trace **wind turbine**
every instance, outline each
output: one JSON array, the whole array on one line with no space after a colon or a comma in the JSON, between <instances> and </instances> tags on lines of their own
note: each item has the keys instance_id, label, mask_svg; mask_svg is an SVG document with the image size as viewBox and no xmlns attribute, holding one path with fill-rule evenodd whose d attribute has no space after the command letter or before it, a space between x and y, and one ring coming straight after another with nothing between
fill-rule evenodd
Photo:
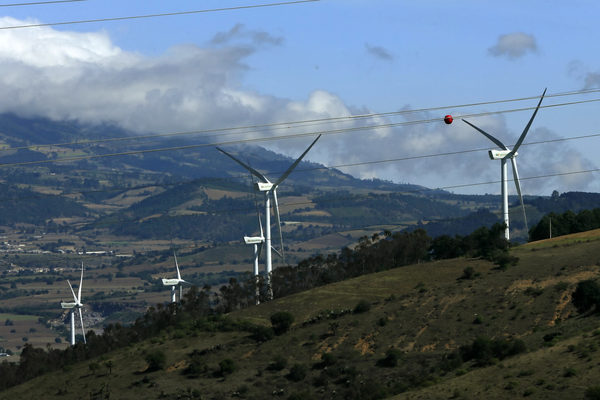
<instances>
[{"instance_id":1,"label":"wind turbine","mask_svg":"<svg viewBox=\"0 0 600 400\"><path fill-rule=\"evenodd\" d=\"M172 279L162 278L162 282L164 286L171 286L171 299L172 303L176 303L176 289L179 285L180 292L179 296L180 302L182 297L182 285L185 284L190 284L190 283L182 279L181 276L175 252L174 251L174 256L175 264L177 272L177 278L170 278Z\"/></svg>"},{"instance_id":2,"label":"wind turbine","mask_svg":"<svg viewBox=\"0 0 600 400\"><path fill-rule=\"evenodd\" d=\"M253 245L254 263L254 271L253 269L256 290L255 293L255 297L256 305L260 304L259 295L260 297L260 291L258 286L259 278L259 258L262 251L262 248L265 242L265 238L263 232L262 224L260 219L260 215L258 215L258 219L260 228L260 236L255 236L251 237L247 236L244 236L244 240L245 244L249 245Z\"/></svg>"},{"instance_id":3,"label":"wind turbine","mask_svg":"<svg viewBox=\"0 0 600 400\"><path fill-rule=\"evenodd\" d=\"M86 343L85 332L83 321L81 308L84 306L81 302L82 283L83 279L83 273L84 267L82 261L82 265L80 283L78 289L78 294L76 295L68 279L67 281L70 288L74 298L74 302L61 302L61 307L64 309L71 309L70 315L71 323L71 345L75 345L75 313L78 309L80 318L82 332L84 344Z\"/></svg>"},{"instance_id":4,"label":"wind turbine","mask_svg":"<svg viewBox=\"0 0 600 400\"><path fill-rule=\"evenodd\" d=\"M463 121L481 133L502 149L500 150L489 150L488 154L491 160L501 160L501 193L503 200L503 218L505 225L505 239L508 241L510 237L509 232L508 192L507 173L507 165L506 161L510 159L512 166L514 180L522 208L526 229L528 232L528 227L525 209L522 194L516 159L518 149L521 145L539 109L547 90L545 89L534 112L512 150L505 145L498 139L463 118Z\"/></svg>"},{"instance_id":5,"label":"wind turbine","mask_svg":"<svg viewBox=\"0 0 600 400\"><path fill-rule=\"evenodd\" d=\"M255 185L255 190L265 193L265 217L266 221L265 225L266 229L265 236L266 258L265 262L266 266L267 280L267 291L269 299L273 299L273 292L271 283L272 269L272 254L270 214L270 199L272 194L275 207L275 214L279 231L281 256L284 260L284 254L280 215L276 190L279 185L287 178L317 141L322 135L318 135L316 139L311 144L281 176L274 184L264 175L235 157L218 147L217 149L238 163L255 176L258 180Z\"/></svg>"}]
</instances>

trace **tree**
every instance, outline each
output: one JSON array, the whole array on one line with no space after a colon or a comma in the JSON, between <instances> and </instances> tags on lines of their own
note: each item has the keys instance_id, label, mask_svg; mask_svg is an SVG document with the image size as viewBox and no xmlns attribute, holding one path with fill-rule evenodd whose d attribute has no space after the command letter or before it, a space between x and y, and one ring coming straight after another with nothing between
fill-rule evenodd
<instances>
[{"instance_id":1,"label":"tree","mask_svg":"<svg viewBox=\"0 0 600 400\"><path fill-rule=\"evenodd\" d=\"M231 359L225 359L219 362L219 372L221 376L224 376L232 374L236 369L236 367L235 362Z\"/></svg>"},{"instance_id":2,"label":"tree","mask_svg":"<svg viewBox=\"0 0 600 400\"><path fill-rule=\"evenodd\" d=\"M286 377L290 380L295 382L299 382L305 379L307 374L307 368L305 365L301 364L295 364L291 367L290 371Z\"/></svg>"},{"instance_id":3,"label":"tree","mask_svg":"<svg viewBox=\"0 0 600 400\"><path fill-rule=\"evenodd\" d=\"M108 360L104 362L104 366L108 369L108 374L111 375L112 373L112 369L114 365L114 362L112 360Z\"/></svg>"},{"instance_id":4,"label":"tree","mask_svg":"<svg viewBox=\"0 0 600 400\"><path fill-rule=\"evenodd\" d=\"M273 330L276 335L281 335L289 330L294 321L294 316L288 312L283 311L272 314L270 318Z\"/></svg>"},{"instance_id":5,"label":"tree","mask_svg":"<svg viewBox=\"0 0 600 400\"><path fill-rule=\"evenodd\" d=\"M371 305L368 301L363 299L364 300L360 300L356 305L353 310L353 313L357 314L360 313L368 312L370 310L371 306Z\"/></svg>"},{"instance_id":6,"label":"tree","mask_svg":"<svg viewBox=\"0 0 600 400\"><path fill-rule=\"evenodd\" d=\"M145 360L148 364L146 372L151 372L163 369L166 363L166 357L163 351L157 349L150 352L146 355Z\"/></svg>"},{"instance_id":7,"label":"tree","mask_svg":"<svg viewBox=\"0 0 600 400\"><path fill-rule=\"evenodd\" d=\"M596 281L592 280L587 280L585 281L579 282L575 291L573 294L572 299L573 303L580 313L586 312L590 310L595 306L596 312L600 312L600 287Z\"/></svg>"}]
</instances>

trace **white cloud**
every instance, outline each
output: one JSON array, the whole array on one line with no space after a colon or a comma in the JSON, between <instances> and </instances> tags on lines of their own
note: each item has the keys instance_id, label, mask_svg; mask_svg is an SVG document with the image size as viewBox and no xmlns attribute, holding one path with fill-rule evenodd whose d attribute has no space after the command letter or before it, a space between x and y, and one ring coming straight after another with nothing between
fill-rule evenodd
<instances>
[{"instance_id":1,"label":"white cloud","mask_svg":"<svg viewBox=\"0 0 600 400\"><path fill-rule=\"evenodd\" d=\"M158 133L338 117L369 113L369 109L357 109L349 106L336 95L324 90L314 90L304 101L293 101L247 89L243 84L246 58L256 51L257 43L267 42L275 44L269 35L245 30L239 25L221 37L222 47L177 46L157 58L125 51L114 45L106 33L80 33L54 30L50 27L5 31L0 44L0 112L12 112L26 116L41 116L56 119L74 119L86 123L113 123L139 133ZM335 121L325 124L310 124L302 128L283 128L253 133L260 136L335 130L365 126L439 118L440 122L361 130L349 133L326 135L306 158L327 165L336 165L395 159L485 147L491 145L487 140L467 125L458 121L449 126L444 124L441 116L425 113L415 113L391 118L372 118L367 120ZM386 163L368 164L342 169L359 177L375 177L436 187L499 179L499 169L483 152L424 158ZM306 148L312 139L305 137L299 139L268 142L267 147L295 157ZM508 132L503 117L486 117L471 121L492 132ZM550 162L559 166L568 165L574 168L588 164L573 150ZM536 171L535 148L528 149L520 161L521 175L526 176ZM498 134L508 142L519 134L510 132L506 135ZM497 192L499 185L473 190ZM23 23L5 18L0 21L0 25ZM530 193L534 185L524 185L525 193ZM545 165L544 171L551 170L552 165ZM245 37L251 45L242 43ZM229 44L235 38L237 45Z\"/></svg>"},{"instance_id":2,"label":"white cloud","mask_svg":"<svg viewBox=\"0 0 600 400\"><path fill-rule=\"evenodd\" d=\"M490 54L496 57L505 57L512 60L522 57L528 53L536 53L538 49L535 38L535 36L520 32L516 32L499 36L496 44L488 49Z\"/></svg>"}]
</instances>

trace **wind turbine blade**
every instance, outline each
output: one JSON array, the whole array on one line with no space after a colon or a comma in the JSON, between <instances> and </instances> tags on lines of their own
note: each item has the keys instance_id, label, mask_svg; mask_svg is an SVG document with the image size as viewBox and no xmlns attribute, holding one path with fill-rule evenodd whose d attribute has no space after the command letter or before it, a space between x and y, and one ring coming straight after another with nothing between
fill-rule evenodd
<instances>
[{"instance_id":1,"label":"wind turbine blade","mask_svg":"<svg viewBox=\"0 0 600 400\"><path fill-rule=\"evenodd\" d=\"M83 272L84 266L82 261L82 268L81 273L80 282L78 290L78 301L81 301L82 281L83 283Z\"/></svg>"},{"instance_id":2,"label":"wind turbine blade","mask_svg":"<svg viewBox=\"0 0 600 400\"><path fill-rule=\"evenodd\" d=\"M255 208L259 225L260 233L260 237L263 238L264 238L264 234L262 224L260 215L260 211L257 198L257 194L255 190L254 193L254 198ZM251 176L253 184L254 184L254 180L252 176Z\"/></svg>"},{"instance_id":3,"label":"wind turbine blade","mask_svg":"<svg viewBox=\"0 0 600 400\"><path fill-rule=\"evenodd\" d=\"M182 280L181 278L180 271L179 269L177 260L175 252L174 251L174 256L175 262L177 273L177 278L178 280Z\"/></svg>"},{"instance_id":4,"label":"wind turbine blade","mask_svg":"<svg viewBox=\"0 0 600 400\"><path fill-rule=\"evenodd\" d=\"M73 295L75 302L75 303L79 303L79 301L75 294L75 293L69 280L67 280L69 286Z\"/></svg>"},{"instance_id":5,"label":"wind turbine blade","mask_svg":"<svg viewBox=\"0 0 600 400\"><path fill-rule=\"evenodd\" d=\"M260 216L260 213L256 214L258 215L258 219L260 232L260 237L264 239L264 234L263 230L262 223Z\"/></svg>"},{"instance_id":6,"label":"wind turbine blade","mask_svg":"<svg viewBox=\"0 0 600 400\"><path fill-rule=\"evenodd\" d=\"M545 95L547 89L544 89L544 91L534 112L528 123L522 133L517 142L514 146L512 150L505 158L512 157L514 153L516 153L518 149L522 143L537 113Z\"/></svg>"},{"instance_id":7,"label":"wind turbine blade","mask_svg":"<svg viewBox=\"0 0 600 400\"><path fill-rule=\"evenodd\" d=\"M303 158L310 150L321 136L321 134L320 133L317 137L311 144L301 155L286 171L277 181L273 186L274 188L278 186L282 181L286 179Z\"/></svg>"},{"instance_id":8,"label":"wind turbine blade","mask_svg":"<svg viewBox=\"0 0 600 400\"><path fill-rule=\"evenodd\" d=\"M461 120L466 123L481 133L494 143L501 148L505 150L509 150L501 141L491 135L480 128L471 123L464 119Z\"/></svg>"},{"instance_id":9,"label":"wind turbine blade","mask_svg":"<svg viewBox=\"0 0 600 400\"><path fill-rule=\"evenodd\" d=\"M273 189L273 194L275 209L276 219L277 221L280 240L280 247L282 260L285 265L285 263L284 252L282 234L281 225L280 215L277 196L276 189Z\"/></svg>"},{"instance_id":10,"label":"wind turbine blade","mask_svg":"<svg viewBox=\"0 0 600 400\"><path fill-rule=\"evenodd\" d=\"M78 308L79 312L80 319L81 325L82 333L84 344L86 344L85 330L83 322L82 313L82 312L81 308Z\"/></svg>"},{"instance_id":11,"label":"wind turbine blade","mask_svg":"<svg viewBox=\"0 0 600 400\"><path fill-rule=\"evenodd\" d=\"M264 183L269 183L270 181L261 173L255 169L246 164L232 155L221 149L221 148L217 147L217 151L218 150L232 159L242 166L258 178Z\"/></svg>"},{"instance_id":12,"label":"wind turbine blade","mask_svg":"<svg viewBox=\"0 0 600 400\"><path fill-rule=\"evenodd\" d=\"M521 189L520 185L520 181L518 171L516 160L514 157L511 160L514 180L519 197L523 213L524 221L527 233L528 232L529 232L526 214L523 198Z\"/></svg>"},{"instance_id":13,"label":"wind turbine blade","mask_svg":"<svg viewBox=\"0 0 600 400\"><path fill-rule=\"evenodd\" d=\"M277 254L278 256L283 258L283 256L275 247L271 246L271 250Z\"/></svg>"},{"instance_id":14,"label":"wind turbine blade","mask_svg":"<svg viewBox=\"0 0 600 400\"><path fill-rule=\"evenodd\" d=\"M258 259L260 259L262 253L262 249L264 244L264 242L261 242L258 246L258 250L257 255Z\"/></svg>"}]
</instances>

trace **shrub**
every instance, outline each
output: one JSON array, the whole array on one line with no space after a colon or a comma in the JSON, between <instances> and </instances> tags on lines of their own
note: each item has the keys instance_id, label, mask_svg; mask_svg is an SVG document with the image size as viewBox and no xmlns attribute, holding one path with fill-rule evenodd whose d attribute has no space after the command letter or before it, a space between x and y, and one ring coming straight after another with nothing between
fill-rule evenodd
<instances>
[{"instance_id":1,"label":"shrub","mask_svg":"<svg viewBox=\"0 0 600 400\"><path fill-rule=\"evenodd\" d=\"M371 305L368 301L364 300L360 300L354 308L353 311L355 314L367 312L370 310L371 306Z\"/></svg>"},{"instance_id":2,"label":"shrub","mask_svg":"<svg viewBox=\"0 0 600 400\"><path fill-rule=\"evenodd\" d=\"M526 351L526 346L524 342L520 340L506 340L500 339L492 340L486 337L480 336L474 340L472 344L470 345L461 346L459 350L461 358L465 361L474 360L479 365L483 366L493 364L495 359L501 360L507 357L522 353Z\"/></svg>"},{"instance_id":3,"label":"shrub","mask_svg":"<svg viewBox=\"0 0 600 400\"><path fill-rule=\"evenodd\" d=\"M377 361L377 365L381 367L391 367L389 368L395 367L399 364L398 363L402 356L402 352L400 350L393 348L386 350L386 354L384 358L380 359Z\"/></svg>"},{"instance_id":4,"label":"shrub","mask_svg":"<svg viewBox=\"0 0 600 400\"><path fill-rule=\"evenodd\" d=\"M321 360L319 363L315 364L313 368L320 369L321 369L335 365L337 361L337 358L331 353L322 353L321 356Z\"/></svg>"},{"instance_id":5,"label":"shrub","mask_svg":"<svg viewBox=\"0 0 600 400\"><path fill-rule=\"evenodd\" d=\"M459 279L469 280L474 279L477 275L477 274L474 269L475 268L468 266L470 267L466 267L463 271L463 274Z\"/></svg>"},{"instance_id":6,"label":"shrub","mask_svg":"<svg viewBox=\"0 0 600 400\"><path fill-rule=\"evenodd\" d=\"M325 366L331 366L335 364L337 360L335 356L331 353L323 353L321 357L321 363Z\"/></svg>"},{"instance_id":7,"label":"shrub","mask_svg":"<svg viewBox=\"0 0 600 400\"><path fill-rule=\"evenodd\" d=\"M191 377L198 376L203 373L207 372L208 368L204 361L203 355L201 351L195 350L189 354L190 360L187 367L182 371L183 374Z\"/></svg>"},{"instance_id":8,"label":"shrub","mask_svg":"<svg viewBox=\"0 0 600 400\"><path fill-rule=\"evenodd\" d=\"M275 334L273 329L269 327L258 325L251 329L252 335L251 333L251 338L257 341L258 342L264 342L270 340L274 337Z\"/></svg>"},{"instance_id":9,"label":"shrub","mask_svg":"<svg viewBox=\"0 0 600 400\"><path fill-rule=\"evenodd\" d=\"M290 371L287 376L288 379L292 381L297 382L301 381L305 379L307 374L307 368L305 365L301 364L294 364L290 370Z\"/></svg>"},{"instance_id":10,"label":"shrub","mask_svg":"<svg viewBox=\"0 0 600 400\"><path fill-rule=\"evenodd\" d=\"M284 369L287 365L287 360L284 356L279 355L275 357L275 358L269 365L267 369L273 371L280 371Z\"/></svg>"},{"instance_id":11,"label":"shrub","mask_svg":"<svg viewBox=\"0 0 600 400\"><path fill-rule=\"evenodd\" d=\"M543 288L530 286L523 292L527 295L529 295L533 297L537 297L543 294Z\"/></svg>"},{"instance_id":12,"label":"shrub","mask_svg":"<svg viewBox=\"0 0 600 400\"><path fill-rule=\"evenodd\" d=\"M148 364L146 371L149 372L160 370L164 368L166 363L166 357L163 351L159 350L153 350L146 355L145 360Z\"/></svg>"},{"instance_id":13,"label":"shrub","mask_svg":"<svg viewBox=\"0 0 600 400\"><path fill-rule=\"evenodd\" d=\"M586 389L585 394L585 399L588 400L600 400L600 386L591 386Z\"/></svg>"},{"instance_id":14,"label":"shrub","mask_svg":"<svg viewBox=\"0 0 600 400\"><path fill-rule=\"evenodd\" d=\"M572 299L573 303L580 313L587 312L595 306L596 307L596 311L600 311L600 286L595 281L591 280L587 280L585 281L579 282L575 291L573 294Z\"/></svg>"},{"instance_id":15,"label":"shrub","mask_svg":"<svg viewBox=\"0 0 600 400\"><path fill-rule=\"evenodd\" d=\"M219 372L221 376L224 376L232 374L236 369L236 367L235 362L231 359L225 359L219 362Z\"/></svg>"},{"instance_id":16,"label":"shrub","mask_svg":"<svg viewBox=\"0 0 600 400\"><path fill-rule=\"evenodd\" d=\"M276 335L280 335L288 331L294 321L294 316L288 312L283 311L272 314L270 318L273 330Z\"/></svg>"}]
</instances>

